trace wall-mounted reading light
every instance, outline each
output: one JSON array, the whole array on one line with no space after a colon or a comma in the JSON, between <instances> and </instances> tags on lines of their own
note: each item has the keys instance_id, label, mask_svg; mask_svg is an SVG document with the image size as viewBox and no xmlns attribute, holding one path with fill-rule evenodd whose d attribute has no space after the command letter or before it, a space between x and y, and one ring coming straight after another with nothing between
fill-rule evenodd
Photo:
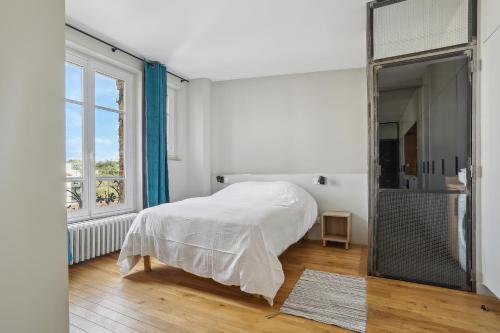
<instances>
[{"instance_id":1,"label":"wall-mounted reading light","mask_svg":"<svg viewBox=\"0 0 500 333\"><path fill-rule=\"evenodd\" d=\"M327 181L327 178L323 176L319 176L317 177L313 177L313 184L320 185L326 185Z\"/></svg>"},{"instance_id":2,"label":"wall-mounted reading light","mask_svg":"<svg viewBox=\"0 0 500 333\"><path fill-rule=\"evenodd\" d=\"M216 179L218 183L225 183L226 179L225 180L224 176L216 176Z\"/></svg>"}]
</instances>

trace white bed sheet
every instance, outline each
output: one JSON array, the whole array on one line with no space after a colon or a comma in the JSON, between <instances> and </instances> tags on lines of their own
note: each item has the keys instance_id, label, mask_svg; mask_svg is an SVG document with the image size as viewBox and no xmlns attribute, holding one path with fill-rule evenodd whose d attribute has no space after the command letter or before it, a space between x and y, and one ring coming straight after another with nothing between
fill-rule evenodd
<instances>
[{"instance_id":1,"label":"white bed sheet","mask_svg":"<svg viewBox=\"0 0 500 333\"><path fill-rule=\"evenodd\" d=\"M226 285L238 285L243 292L262 295L272 305L274 297L284 281L284 274L278 256L291 245L299 240L315 223L317 216L317 204L311 195L298 186L288 182L243 182L234 184L210 196L183 200L146 209L138 214L125 239L118 261L121 273L126 274L135 266L142 256L154 256L165 264L179 268L202 277L207 277Z\"/></svg>"}]
</instances>

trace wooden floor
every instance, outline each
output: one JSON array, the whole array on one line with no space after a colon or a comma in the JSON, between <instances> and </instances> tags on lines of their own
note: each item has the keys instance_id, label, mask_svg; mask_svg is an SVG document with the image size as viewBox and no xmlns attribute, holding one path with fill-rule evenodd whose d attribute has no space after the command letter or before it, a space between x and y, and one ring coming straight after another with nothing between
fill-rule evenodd
<instances>
[{"instance_id":1,"label":"wooden floor","mask_svg":"<svg viewBox=\"0 0 500 333\"><path fill-rule=\"evenodd\" d=\"M274 307L270 308L264 300L240 292L238 288L224 286L164 265L152 259L152 271L148 273L142 271L142 263L126 278L120 277L116 263L117 253L102 257L70 267L70 320L72 332L277 332L348 332L337 327L319 323L305 319L281 314L270 318L266 317L277 312L305 268L354 275L366 275L366 248L354 246L348 252L341 247L329 246L324 249L318 241L305 241L291 247L281 257L286 279L276 298ZM500 332L500 301L487 297L483 297L469 293L391 280L368 277L368 332ZM483 303L490 309L486 312L479 309Z\"/></svg>"}]
</instances>

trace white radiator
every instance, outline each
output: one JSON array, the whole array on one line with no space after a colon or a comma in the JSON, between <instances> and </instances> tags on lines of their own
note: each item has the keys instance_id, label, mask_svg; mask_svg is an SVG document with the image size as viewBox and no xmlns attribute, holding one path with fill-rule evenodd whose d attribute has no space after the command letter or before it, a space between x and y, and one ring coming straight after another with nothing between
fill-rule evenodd
<instances>
[{"instance_id":1,"label":"white radiator","mask_svg":"<svg viewBox=\"0 0 500 333\"><path fill-rule=\"evenodd\" d=\"M69 265L77 263L109 253L120 250L126 235L134 219L138 215L135 213L109 217L70 224L68 226L68 245L71 252L71 256L69 256Z\"/></svg>"}]
</instances>

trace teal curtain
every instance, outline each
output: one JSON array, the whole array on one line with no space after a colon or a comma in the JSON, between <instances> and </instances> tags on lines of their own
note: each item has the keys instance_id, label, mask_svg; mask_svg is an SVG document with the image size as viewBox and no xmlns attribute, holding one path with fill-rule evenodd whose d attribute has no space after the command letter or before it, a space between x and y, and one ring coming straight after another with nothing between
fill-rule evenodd
<instances>
[{"instance_id":1,"label":"teal curtain","mask_svg":"<svg viewBox=\"0 0 500 333\"><path fill-rule=\"evenodd\" d=\"M72 254L72 250L70 246L70 233L68 229L67 232L67 256L68 264L70 264L72 262L73 258Z\"/></svg>"},{"instance_id":2,"label":"teal curtain","mask_svg":"<svg viewBox=\"0 0 500 333\"><path fill-rule=\"evenodd\" d=\"M166 119L167 115L166 102L166 91L167 87L166 68L163 64L144 62L144 103L143 126L143 155L144 189L143 193L144 201L144 207L149 207L169 202L168 170L167 149L167 136Z\"/></svg>"}]
</instances>

